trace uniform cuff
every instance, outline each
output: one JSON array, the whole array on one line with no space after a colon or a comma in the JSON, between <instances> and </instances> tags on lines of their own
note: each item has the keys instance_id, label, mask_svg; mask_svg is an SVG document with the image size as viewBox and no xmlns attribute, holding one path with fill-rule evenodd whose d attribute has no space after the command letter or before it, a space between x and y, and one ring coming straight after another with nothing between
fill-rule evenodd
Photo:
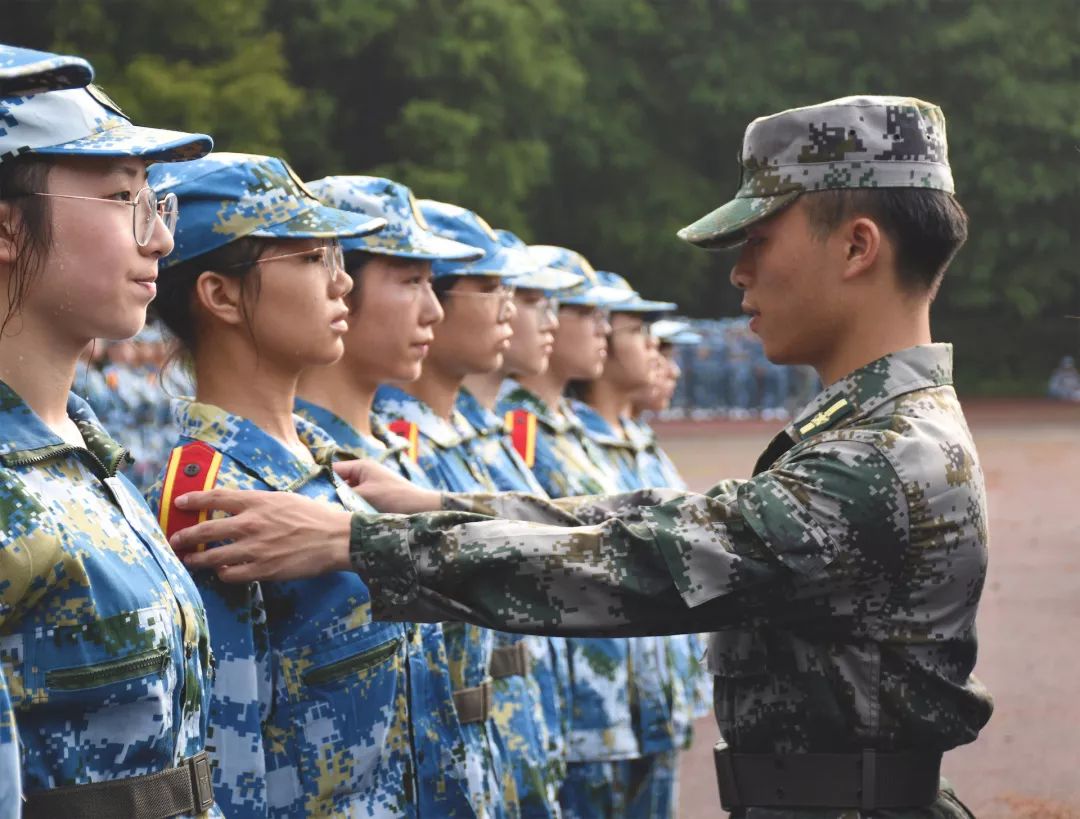
<instances>
[{"instance_id":1,"label":"uniform cuff","mask_svg":"<svg viewBox=\"0 0 1080 819\"><path fill-rule=\"evenodd\" d=\"M354 513L351 523L349 547L352 566L369 588L373 614L377 616L384 611L402 607L414 602L418 595L418 577L409 541L410 526L405 516Z\"/></svg>"}]
</instances>

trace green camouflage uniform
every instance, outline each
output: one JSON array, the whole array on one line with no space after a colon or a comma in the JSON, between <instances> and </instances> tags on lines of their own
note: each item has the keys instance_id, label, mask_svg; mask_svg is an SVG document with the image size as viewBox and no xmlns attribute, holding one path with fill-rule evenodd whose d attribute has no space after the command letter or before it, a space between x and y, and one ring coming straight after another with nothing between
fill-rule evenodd
<instances>
[{"instance_id":1,"label":"green camouflage uniform","mask_svg":"<svg viewBox=\"0 0 1080 819\"><path fill-rule=\"evenodd\" d=\"M717 718L724 738L734 751L762 753L946 750L973 740L992 712L991 698L972 673L976 652L975 613L985 576L988 540L984 481L971 437L952 386L951 347L939 344L910 348L877 360L827 388L770 444L751 480L722 482L703 495L664 490L551 502L516 496L444 496L448 511L408 517L358 515L354 518L351 556L369 586L376 615L384 605L436 620L448 609L489 627L571 635L630 635L711 631L709 665L715 677ZM877 811L874 816L967 816L945 790L930 808ZM745 817L852 817L859 811L749 809Z\"/></svg>"}]
</instances>

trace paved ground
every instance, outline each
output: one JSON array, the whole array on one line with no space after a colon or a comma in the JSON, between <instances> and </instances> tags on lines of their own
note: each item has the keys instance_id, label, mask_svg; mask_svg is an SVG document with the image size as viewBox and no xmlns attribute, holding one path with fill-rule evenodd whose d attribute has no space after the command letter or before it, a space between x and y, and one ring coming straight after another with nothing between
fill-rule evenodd
<instances>
[{"instance_id":1,"label":"paved ground","mask_svg":"<svg viewBox=\"0 0 1080 819\"><path fill-rule=\"evenodd\" d=\"M997 703L994 717L975 743L947 754L944 771L979 819L1080 819L1080 407L1036 402L983 402L966 407L988 483L992 543L989 574L979 616L980 653L976 673L992 692ZM693 488L703 489L720 477L748 476L758 453L776 429L775 423L664 424L659 434ZM683 757L681 819L721 816L709 751L718 734L712 720L701 720L694 748Z\"/></svg>"}]
</instances>

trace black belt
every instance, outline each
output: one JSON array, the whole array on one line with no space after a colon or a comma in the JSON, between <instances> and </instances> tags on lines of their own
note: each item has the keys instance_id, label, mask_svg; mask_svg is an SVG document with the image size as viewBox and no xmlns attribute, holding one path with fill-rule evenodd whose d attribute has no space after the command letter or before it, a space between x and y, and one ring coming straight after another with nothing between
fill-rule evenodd
<instances>
[{"instance_id":1,"label":"black belt","mask_svg":"<svg viewBox=\"0 0 1080 819\"><path fill-rule=\"evenodd\" d=\"M510 646L501 647L493 649L490 665L490 674L492 678L499 679L514 676L527 676L530 672L530 660L527 647L524 642L519 642Z\"/></svg>"},{"instance_id":2,"label":"black belt","mask_svg":"<svg viewBox=\"0 0 1080 819\"><path fill-rule=\"evenodd\" d=\"M161 819L186 814L198 814L207 811L214 803L208 754L204 751L181 761L178 767L155 773L103 782L57 788L27 794L23 807L23 819Z\"/></svg>"},{"instance_id":3,"label":"black belt","mask_svg":"<svg viewBox=\"0 0 1080 819\"><path fill-rule=\"evenodd\" d=\"M941 753L929 751L891 753L865 750L860 753L749 754L732 752L722 740L713 748L722 807L726 810L751 807L848 808L865 810L924 807L934 803L939 789Z\"/></svg>"}]
</instances>

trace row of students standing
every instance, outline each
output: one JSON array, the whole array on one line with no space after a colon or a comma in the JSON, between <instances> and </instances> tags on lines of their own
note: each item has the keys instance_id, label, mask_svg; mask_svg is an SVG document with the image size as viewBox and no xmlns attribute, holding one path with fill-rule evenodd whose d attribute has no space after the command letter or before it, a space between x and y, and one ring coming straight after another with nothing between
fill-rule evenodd
<instances>
[{"instance_id":1,"label":"row of students standing","mask_svg":"<svg viewBox=\"0 0 1080 819\"><path fill-rule=\"evenodd\" d=\"M675 763L702 676L682 638L528 638L469 625L373 621L366 585L352 572L303 581L226 586L211 575L188 577L162 538L196 520L173 502L185 491L212 486L298 492L349 512L371 510L334 472L334 462L364 457L382 461L415 482L450 491L520 491L557 497L649 484L644 468L624 468L562 394L569 381L598 379L609 354L625 346L609 324L607 308L646 321L674 306L646 302L614 275L598 274L579 253L555 247L529 248L461 207L415 200L408 188L378 177L331 177L306 185L279 158L209 152L209 137L135 128L100 91L84 88L90 67L10 49L25 78L33 69L72 90L3 89L10 126L0 150L0 204L19 209L30 194L44 195L57 231L40 245L42 276L4 316L22 321L21 341L0 340L5 423L0 661L0 747L5 811L26 797L25 815L79 815L93 782L95 805L125 815L456 817L663 816L674 813ZM153 310L182 346L195 387L194 399L177 404L178 442L158 483L146 495L158 521L117 471L127 456L79 398L39 386L39 373L58 366L70 386L80 352L92 338L123 338L137 332L155 295ZM632 405L623 400L606 435L624 438L644 464L656 444L627 417ZM43 319L74 294L82 307L63 328ZM9 283L27 281L24 254L0 260ZM63 278L67 256L86 258L79 281ZM21 210L33 240L32 211ZM162 773L175 785L158 793Z\"/></svg>"}]
</instances>

